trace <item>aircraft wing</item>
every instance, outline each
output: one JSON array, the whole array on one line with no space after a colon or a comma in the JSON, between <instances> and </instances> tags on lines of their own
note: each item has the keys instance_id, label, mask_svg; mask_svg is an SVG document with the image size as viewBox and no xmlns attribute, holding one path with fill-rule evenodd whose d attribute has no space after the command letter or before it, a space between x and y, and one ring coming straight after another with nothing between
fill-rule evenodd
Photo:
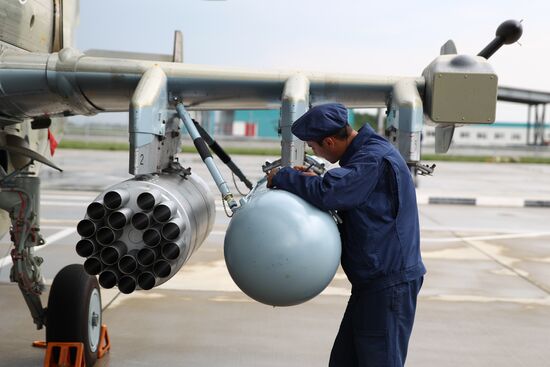
<instances>
[{"instance_id":1,"label":"aircraft wing","mask_svg":"<svg viewBox=\"0 0 550 367\"><path fill-rule=\"evenodd\" d=\"M133 54L97 52L87 55L72 48L65 48L55 53L24 53L6 50L0 53L0 123L9 124L32 118L96 114L102 112L130 111L134 102L160 115L167 109L174 109L177 103L182 103L187 110L268 109L282 108L281 126L283 142L292 122L311 105L327 102L341 102L350 108L363 107L388 107L387 125L389 137L409 163L417 163L420 159L421 134L424 121L447 126L455 124L492 123L495 119L498 77L487 60L503 44L514 42L521 34L521 23L509 20L500 26L495 39L476 56L455 54L447 42L446 51L426 67L420 77L377 76L297 71L280 71L242 70L155 60L143 60L143 54L132 58L123 58ZM155 126L161 119L154 120L150 114L148 123L141 114L138 126L130 127L131 131L163 135L163 126ZM172 61L182 61L183 55L175 50ZM93 54L117 56L113 57L98 57ZM300 157L303 152L299 151L292 154ZM294 161L283 156L283 162ZM448 137L453 134L439 134Z\"/></svg>"},{"instance_id":2,"label":"aircraft wing","mask_svg":"<svg viewBox=\"0 0 550 367\"><path fill-rule=\"evenodd\" d=\"M161 108L173 107L176 101L183 103L190 110L259 109L282 108L285 94L302 92L300 96L290 96L293 101L307 106L330 101L344 103L348 108L365 107L389 107L389 126L394 128L396 145L408 162L420 161L420 136L425 118L440 123L494 123L496 100L497 77L487 61L480 56L454 55L442 55L426 68L422 77L375 76L293 71L275 71L243 70L169 62L87 56L72 48L66 48L57 53L49 54L4 52L0 57L0 122L8 123L21 122L25 119L59 116L88 115L104 112L128 111L137 86L149 69L161 70L166 79L163 91L166 102ZM455 57L466 58L466 65L452 63ZM466 81L455 76L467 72L472 77ZM463 97L473 90L478 98ZM289 124L298 117L296 110Z\"/></svg>"},{"instance_id":3,"label":"aircraft wing","mask_svg":"<svg viewBox=\"0 0 550 367\"><path fill-rule=\"evenodd\" d=\"M350 107L385 107L387 97L395 83L404 77L385 77L288 71L276 71L244 70L177 63L87 56L73 49L64 49L60 53L48 54L31 54L9 53L0 56L0 80L2 87L0 94L0 111L12 118L81 114L86 115L104 112L127 111L132 96L143 74L152 67L160 67L166 75L168 93L184 102L188 109L201 110L224 109L268 109L279 108L285 82L293 75L302 75L308 79L310 87L310 100L312 104L328 101L338 101ZM409 78L421 90L424 84L424 78Z\"/></svg>"}]
</instances>

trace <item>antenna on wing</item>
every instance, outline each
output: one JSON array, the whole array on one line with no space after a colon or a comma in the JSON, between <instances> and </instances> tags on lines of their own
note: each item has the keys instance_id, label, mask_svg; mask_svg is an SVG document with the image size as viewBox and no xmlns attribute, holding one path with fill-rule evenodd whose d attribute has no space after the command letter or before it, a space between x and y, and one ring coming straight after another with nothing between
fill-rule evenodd
<instances>
[{"instance_id":1,"label":"antenna on wing","mask_svg":"<svg viewBox=\"0 0 550 367\"><path fill-rule=\"evenodd\" d=\"M487 59L493 55L497 50L505 44L512 44L518 41L521 37L523 32L522 21L512 20L507 20L500 25L496 30L495 37L478 55Z\"/></svg>"},{"instance_id":2,"label":"antenna on wing","mask_svg":"<svg viewBox=\"0 0 550 367\"><path fill-rule=\"evenodd\" d=\"M178 63L183 63L184 61L183 46L183 35L181 31L177 29L174 33L173 57L173 62Z\"/></svg>"}]
</instances>

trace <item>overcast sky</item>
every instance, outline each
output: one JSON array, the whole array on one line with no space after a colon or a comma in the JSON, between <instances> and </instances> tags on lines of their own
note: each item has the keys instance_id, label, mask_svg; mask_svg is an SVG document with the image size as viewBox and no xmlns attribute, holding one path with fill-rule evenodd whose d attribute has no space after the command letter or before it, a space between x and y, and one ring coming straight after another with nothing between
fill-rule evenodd
<instances>
[{"instance_id":1,"label":"overcast sky","mask_svg":"<svg viewBox=\"0 0 550 367\"><path fill-rule=\"evenodd\" d=\"M223 1L181 0L80 0L80 24L76 36L76 47L82 50L94 48L171 54L173 31L178 28L184 32L184 58L187 63L270 69L292 69L371 74L417 76L437 56L441 45L449 39L455 40L459 53L477 54L493 37L497 26L506 19L523 19L524 34L519 44L504 47L491 58L491 62L498 74L501 85L550 91L550 73L548 69L550 54L550 0L515 0L407 1L403 0L383 1L348 0L229 0ZM512 107L508 104L499 104L497 120L520 121L526 119L526 107Z\"/></svg>"}]
</instances>

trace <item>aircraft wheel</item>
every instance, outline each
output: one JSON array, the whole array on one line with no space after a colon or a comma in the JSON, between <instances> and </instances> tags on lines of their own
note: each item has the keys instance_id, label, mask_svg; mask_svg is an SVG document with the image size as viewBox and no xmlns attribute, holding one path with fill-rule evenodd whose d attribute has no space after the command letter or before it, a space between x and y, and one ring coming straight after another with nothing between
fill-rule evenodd
<instances>
[{"instance_id":1,"label":"aircraft wheel","mask_svg":"<svg viewBox=\"0 0 550 367\"><path fill-rule=\"evenodd\" d=\"M46 342L82 342L84 346L84 353L87 366L92 367L96 362L100 339L102 313L100 289L96 277L86 273L82 265L78 264L73 264L65 267L55 276L48 299L46 337Z\"/></svg>"}]
</instances>

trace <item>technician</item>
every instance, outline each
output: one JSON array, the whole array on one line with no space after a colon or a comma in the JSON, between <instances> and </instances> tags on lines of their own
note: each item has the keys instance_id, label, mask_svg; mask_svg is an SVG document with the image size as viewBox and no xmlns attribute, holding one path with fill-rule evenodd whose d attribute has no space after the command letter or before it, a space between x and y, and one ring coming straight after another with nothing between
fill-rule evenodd
<instances>
[{"instance_id":1,"label":"technician","mask_svg":"<svg viewBox=\"0 0 550 367\"><path fill-rule=\"evenodd\" d=\"M407 165L397 150L385 139L376 133L368 124L356 131L349 126L346 106L336 103L330 103L313 107L293 124L292 133L310 146L315 154L333 163L339 162L340 167L329 170L321 177L301 166L273 170L268 173L268 186L294 193L322 210L336 210L343 222L339 227L342 243L341 265L352 285L351 295L330 355L329 367L366 366L404 366L409 339L413 325L418 294L426 271L421 258L420 248L418 212L414 184Z\"/></svg>"}]
</instances>

